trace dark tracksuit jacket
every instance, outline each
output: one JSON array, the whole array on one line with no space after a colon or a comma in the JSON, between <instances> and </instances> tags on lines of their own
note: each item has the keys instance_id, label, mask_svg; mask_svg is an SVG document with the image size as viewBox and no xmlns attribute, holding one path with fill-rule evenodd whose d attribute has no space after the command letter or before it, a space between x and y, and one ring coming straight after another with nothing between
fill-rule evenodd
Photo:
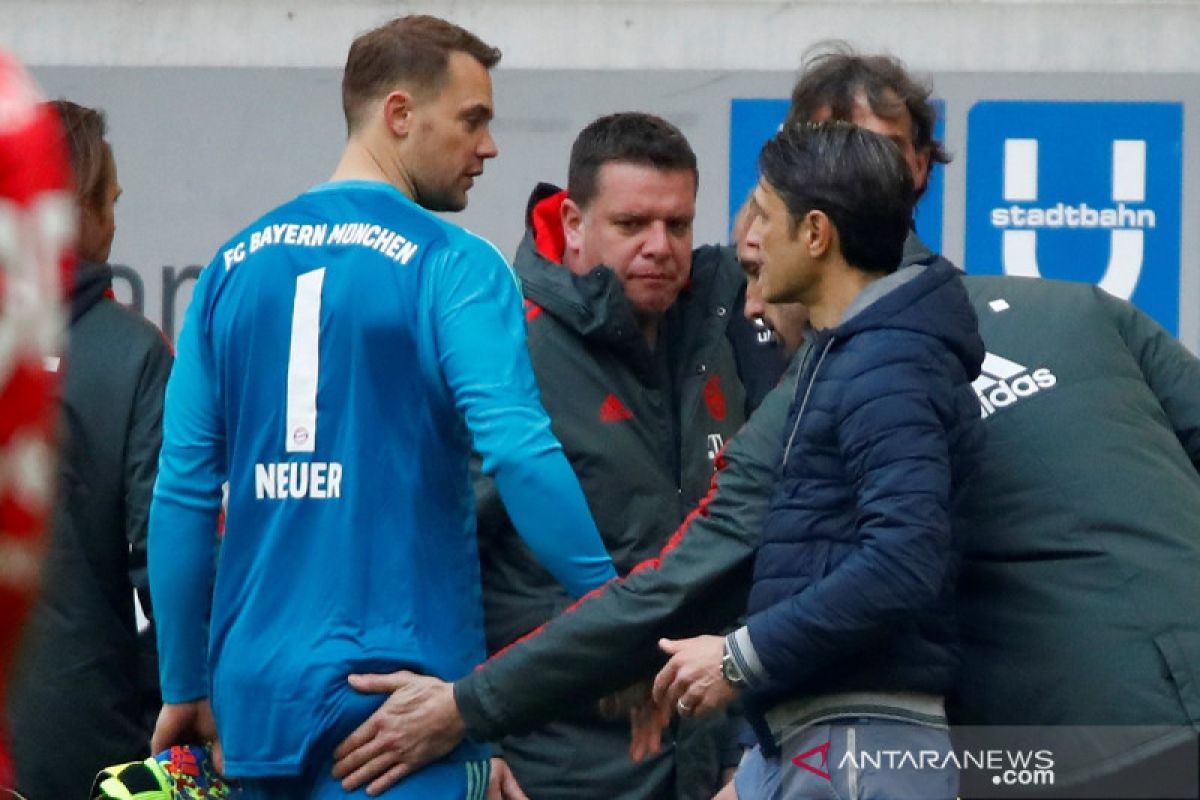
<instances>
[{"instance_id":1,"label":"dark tracksuit jacket","mask_svg":"<svg viewBox=\"0 0 1200 800\"><path fill-rule=\"evenodd\" d=\"M977 385L989 434L979 470L960 508L964 543L959 602L962 665L947 708L951 721L1044 725L1095 724L1176 726L1176 737L1160 736L1136 750L1095 741L1075 758L1081 771L1092 776L1119 767L1120 756L1146 757L1200 726L1200 562L1200 362L1145 314L1086 285L1034 279L965 276L986 349L1025 369L1004 380L1016 401L986 383L999 365L986 357ZM802 349L789 372L723 453L713 489L660 555L622 581L614 582L455 685L455 695L471 736L490 739L555 716L565 699L611 691L663 663L654 643L659 636L688 637L718 630L744 610L753 561L783 445L787 414ZM937 258L913 238L906 249L905 263L930 263ZM1052 388L1038 386L1036 371L1047 367L1055 378Z\"/></svg>"},{"instance_id":2,"label":"dark tracksuit jacket","mask_svg":"<svg viewBox=\"0 0 1200 800\"><path fill-rule=\"evenodd\" d=\"M153 638L139 637L135 625L134 590L149 600L146 566L146 522L160 448L163 394L173 358L168 344L153 324L106 296L113 276L108 265L80 263L72 299L68 347L61 363L61 432L55 512L43 564L41 595L31 616L9 694L9 721L18 788L31 800L86 797L99 768L148 756L152 720L159 704L154 666L141 663L153 649Z\"/></svg>"},{"instance_id":3,"label":"dark tracksuit jacket","mask_svg":"<svg viewBox=\"0 0 1200 800\"><path fill-rule=\"evenodd\" d=\"M514 263L527 301L528 345L551 425L578 477L602 537L620 575L655 555L708 488L717 452L743 423L745 400L727 331L745 282L740 267L725 248L702 248L694 252L691 281L665 316L656 353L650 350L614 271L601 266L579 277L562 265L559 208L565 193L541 186L529 208L530 228ZM628 722L602 722L592 710L594 703L581 699L559 706L564 721L503 742L504 753L525 791L533 797L647 798L703 795L715 791L718 720L690 723L680 730L678 745L638 766L628 759ZM536 561L512 528L491 481L481 479L476 483L478 524L489 651L494 652L563 611L573 600Z\"/></svg>"}]
</instances>

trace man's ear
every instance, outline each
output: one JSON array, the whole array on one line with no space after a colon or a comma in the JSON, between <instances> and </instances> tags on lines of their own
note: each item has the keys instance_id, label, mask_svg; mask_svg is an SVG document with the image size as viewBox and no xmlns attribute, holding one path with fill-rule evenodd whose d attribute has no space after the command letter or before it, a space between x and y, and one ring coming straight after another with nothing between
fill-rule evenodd
<instances>
[{"instance_id":1,"label":"man's ear","mask_svg":"<svg viewBox=\"0 0 1200 800\"><path fill-rule=\"evenodd\" d=\"M818 210L810 210L805 216L800 229L804 246L808 248L809 256L815 259L821 259L836 251L839 245L837 231L828 215Z\"/></svg>"},{"instance_id":2,"label":"man's ear","mask_svg":"<svg viewBox=\"0 0 1200 800\"><path fill-rule=\"evenodd\" d=\"M923 194L927 187L932 166L932 154L931 149L927 148L916 152L913 178L915 195L919 197Z\"/></svg>"},{"instance_id":3,"label":"man's ear","mask_svg":"<svg viewBox=\"0 0 1200 800\"><path fill-rule=\"evenodd\" d=\"M584 216L583 212L579 205L568 196L563 201L560 207L560 214L563 228L566 251L564 255L564 261L578 257L582 249Z\"/></svg>"},{"instance_id":4,"label":"man's ear","mask_svg":"<svg viewBox=\"0 0 1200 800\"><path fill-rule=\"evenodd\" d=\"M383 101L382 108L385 126L391 133L399 138L405 138L411 130L412 124L412 112L414 104L412 95L405 90L397 89L388 94Z\"/></svg>"}]
</instances>

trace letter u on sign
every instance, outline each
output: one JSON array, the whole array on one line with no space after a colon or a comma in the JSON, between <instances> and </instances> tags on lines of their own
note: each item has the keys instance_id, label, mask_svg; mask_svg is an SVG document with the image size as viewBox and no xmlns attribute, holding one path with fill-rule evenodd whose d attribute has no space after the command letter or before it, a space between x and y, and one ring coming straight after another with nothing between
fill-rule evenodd
<instances>
[{"instance_id":1,"label":"letter u on sign","mask_svg":"<svg viewBox=\"0 0 1200 800\"><path fill-rule=\"evenodd\" d=\"M1131 298L1138 284L1144 260L1144 231L1136 229L1114 229L1110 231L1110 253L1106 269L1098 285L1111 295L1127 300ZM1004 146L1004 199L1009 202L1032 202L1038 200L1038 141L1034 139L1006 139ZM1113 140L1112 145L1112 199L1115 203L1144 201L1146 194L1146 142L1139 140ZM1041 276L1037 260L1037 230L1005 230L1003 234L1003 263L1006 274L1030 277Z\"/></svg>"}]
</instances>

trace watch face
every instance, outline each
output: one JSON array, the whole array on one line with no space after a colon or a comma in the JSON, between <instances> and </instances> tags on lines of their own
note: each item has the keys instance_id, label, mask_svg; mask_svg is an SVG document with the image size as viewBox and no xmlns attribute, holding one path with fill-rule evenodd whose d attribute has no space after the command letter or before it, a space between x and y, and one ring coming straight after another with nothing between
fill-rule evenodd
<instances>
[{"instance_id":1,"label":"watch face","mask_svg":"<svg viewBox=\"0 0 1200 800\"><path fill-rule=\"evenodd\" d=\"M726 653L722 658L721 667L721 672L726 681L735 687L743 685L745 681L744 677L730 654Z\"/></svg>"}]
</instances>

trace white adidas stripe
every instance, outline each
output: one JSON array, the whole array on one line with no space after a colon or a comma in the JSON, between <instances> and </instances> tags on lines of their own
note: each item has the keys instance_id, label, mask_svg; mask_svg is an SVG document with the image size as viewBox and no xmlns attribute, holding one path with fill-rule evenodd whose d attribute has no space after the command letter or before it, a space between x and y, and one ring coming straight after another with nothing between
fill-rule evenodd
<instances>
[{"instance_id":1,"label":"white adidas stripe","mask_svg":"<svg viewBox=\"0 0 1200 800\"><path fill-rule=\"evenodd\" d=\"M977 391L985 391L996 385L1002 380L1009 380L1027 371L1027 367L987 351L981 370L981 374L972 384Z\"/></svg>"},{"instance_id":2,"label":"white adidas stripe","mask_svg":"<svg viewBox=\"0 0 1200 800\"><path fill-rule=\"evenodd\" d=\"M465 767L467 778L467 782L465 800L485 800L490 778L490 760L466 762Z\"/></svg>"}]
</instances>

